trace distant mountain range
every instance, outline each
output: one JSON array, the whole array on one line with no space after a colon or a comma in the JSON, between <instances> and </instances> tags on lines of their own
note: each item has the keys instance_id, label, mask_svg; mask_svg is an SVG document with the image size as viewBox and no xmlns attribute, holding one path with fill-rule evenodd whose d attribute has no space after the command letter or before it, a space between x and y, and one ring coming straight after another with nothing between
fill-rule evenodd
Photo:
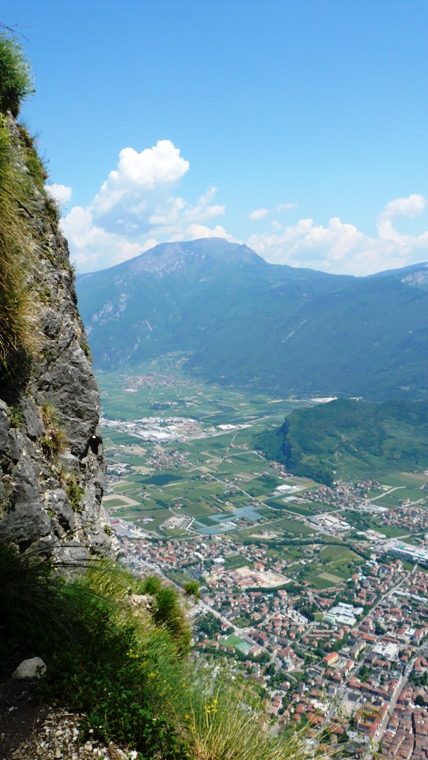
<instances>
[{"instance_id":1,"label":"distant mountain range","mask_svg":"<svg viewBox=\"0 0 428 760\"><path fill-rule=\"evenodd\" d=\"M275 394L361 396L374 401L393 397L428 398L428 263L367 277L338 276L311 270L269 264L246 246L229 243L222 239L211 238L187 242L162 244L139 256L109 269L77 276L77 288L80 310L86 326L96 368L109 369L131 365L165 353L180 351L188 355L187 369L209 380L228 385L249 386Z\"/></svg>"}]
</instances>

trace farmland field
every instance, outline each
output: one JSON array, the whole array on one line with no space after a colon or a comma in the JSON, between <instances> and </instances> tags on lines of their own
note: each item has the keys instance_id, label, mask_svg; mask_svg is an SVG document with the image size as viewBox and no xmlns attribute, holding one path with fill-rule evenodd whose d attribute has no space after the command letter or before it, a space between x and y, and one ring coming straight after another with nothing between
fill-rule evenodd
<instances>
[{"instance_id":1,"label":"farmland field","mask_svg":"<svg viewBox=\"0 0 428 760\"><path fill-rule=\"evenodd\" d=\"M384 476L381 482L371 480L364 496L368 508L363 510L346 501L340 506L310 478L290 475L281 464L267 460L254 446L255 438L262 430L277 427L289 413L304 403L293 399L274 399L259 393L209 386L185 376L172 360L164 358L133 369L99 374L98 379L101 388L103 435L108 463L107 487L103 504L110 516L138 526L155 541L168 539L212 541L220 537L265 547L270 562L286 560L289 577L308 582L315 590L329 589L346 581L361 565L361 556L352 550L353 542L364 542L366 530L391 538L423 534L422 528L413 528L413 523L384 517L407 504L423 510L428 506L425 474L396 472ZM251 563L239 552L226 558L224 569L229 570ZM331 514L335 520L338 514L350 526L345 533L336 533L332 524L321 522ZM411 538L413 544L418 545L419 538Z\"/></svg>"}]
</instances>

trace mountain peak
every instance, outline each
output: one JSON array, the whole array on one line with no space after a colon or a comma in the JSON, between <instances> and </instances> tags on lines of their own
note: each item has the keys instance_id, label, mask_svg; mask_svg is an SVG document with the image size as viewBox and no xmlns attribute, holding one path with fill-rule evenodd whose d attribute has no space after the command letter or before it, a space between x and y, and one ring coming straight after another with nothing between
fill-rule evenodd
<instances>
[{"instance_id":1,"label":"mountain peak","mask_svg":"<svg viewBox=\"0 0 428 760\"><path fill-rule=\"evenodd\" d=\"M144 272L162 276L193 267L197 269L210 263L215 267L219 264L225 264L236 263L246 265L268 266L264 259L247 246L236 243L232 243L222 238L204 238L191 241L161 243L136 257L111 269L123 274L127 272L133 275Z\"/></svg>"}]
</instances>

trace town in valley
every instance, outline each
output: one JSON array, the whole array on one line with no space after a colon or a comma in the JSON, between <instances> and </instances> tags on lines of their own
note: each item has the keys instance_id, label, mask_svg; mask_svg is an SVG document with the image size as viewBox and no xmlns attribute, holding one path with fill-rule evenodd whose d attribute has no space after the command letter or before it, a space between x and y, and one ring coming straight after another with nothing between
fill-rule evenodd
<instances>
[{"instance_id":1,"label":"town in valley","mask_svg":"<svg viewBox=\"0 0 428 760\"><path fill-rule=\"evenodd\" d=\"M353 748L350 756L413 759L428 757L428 471L370 474L364 479L335 481L332 487L287 472L283 464L267 460L254 445L255 433L282 421L285 415L302 404L327 403L328 399L279 399L234 389L210 387L183 374L175 357L126 372L99 373L103 409L102 428L108 463L107 485L103 502L110 528L119 539L122 559L136 574L158 574L181 589L190 581L199 583L199 598L189 605L195 650L228 668L233 675L251 680L265 701L271 719L278 729L308 720L334 743Z\"/></svg>"}]
</instances>

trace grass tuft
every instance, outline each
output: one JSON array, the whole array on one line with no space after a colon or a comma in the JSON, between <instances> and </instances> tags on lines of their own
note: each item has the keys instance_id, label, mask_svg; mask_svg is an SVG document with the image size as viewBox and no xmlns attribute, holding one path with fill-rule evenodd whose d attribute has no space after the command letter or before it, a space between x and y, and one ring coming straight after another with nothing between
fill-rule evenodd
<instances>
[{"instance_id":1,"label":"grass tuft","mask_svg":"<svg viewBox=\"0 0 428 760\"><path fill-rule=\"evenodd\" d=\"M0 544L0 575L3 581L0 596L0 668L6 676L26 657L41 656L47 666L47 672L40 684L41 697L84 713L85 734L106 743L113 741L139 752L139 760L300 760L326 756L301 731L275 736L263 713L261 705L247 687L234 685L183 655L183 647L177 639L176 620L178 600L167 594L168 604L161 604L162 592L170 590L158 579L148 578L146 585L119 567L105 561L92 561L82 576L67 583L60 575L61 568L34 550L20 555L10 547ZM140 604L142 591L153 598L153 605Z\"/></svg>"},{"instance_id":2,"label":"grass tuft","mask_svg":"<svg viewBox=\"0 0 428 760\"><path fill-rule=\"evenodd\" d=\"M45 434L41 440L41 443L44 455L49 459L56 459L60 453L65 451L67 444L67 439L56 412L52 405L46 403L42 405L42 416L45 428Z\"/></svg>"}]
</instances>

